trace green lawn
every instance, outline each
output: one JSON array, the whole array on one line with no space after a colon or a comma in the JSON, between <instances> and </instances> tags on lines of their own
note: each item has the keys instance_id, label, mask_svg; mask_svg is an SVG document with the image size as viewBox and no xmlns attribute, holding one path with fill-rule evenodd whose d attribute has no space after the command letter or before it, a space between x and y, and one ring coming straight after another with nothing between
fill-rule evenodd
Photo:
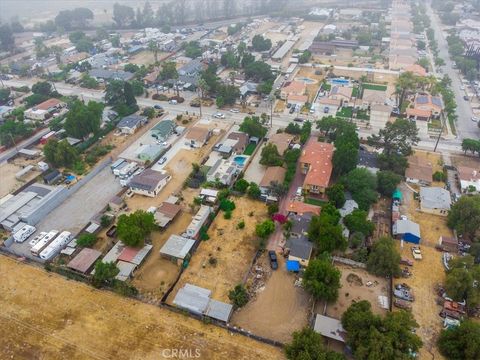
<instances>
[{"instance_id":1,"label":"green lawn","mask_svg":"<svg viewBox=\"0 0 480 360\"><path fill-rule=\"evenodd\" d=\"M352 108L348 107L342 107L336 114L336 116L341 117L347 118L351 118L352 116Z\"/></svg>"},{"instance_id":2,"label":"green lawn","mask_svg":"<svg viewBox=\"0 0 480 360\"><path fill-rule=\"evenodd\" d=\"M354 97L358 98L359 96L359 91L358 87L353 87L352 92L352 97Z\"/></svg>"},{"instance_id":3,"label":"green lawn","mask_svg":"<svg viewBox=\"0 0 480 360\"><path fill-rule=\"evenodd\" d=\"M377 90L381 91L385 91L387 88L387 86L386 85L374 84L364 84L362 85L363 89Z\"/></svg>"},{"instance_id":4,"label":"green lawn","mask_svg":"<svg viewBox=\"0 0 480 360\"><path fill-rule=\"evenodd\" d=\"M323 200L311 198L305 198L305 203L312 205L321 206L325 205L328 202Z\"/></svg>"},{"instance_id":5,"label":"green lawn","mask_svg":"<svg viewBox=\"0 0 480 360\"><path fill-rule=\"evenodd\" d=\"M331 89L331 85L328 83L324 82L323 84L322 82L322 89L325 91L330 91Z\"/></svg>"},{"instance_id":6,"label":"green lawn","mask_svg":"<svg viewBox=\"0 0 480 360\"><path fill-rule=\"evenodd\" d=\"M255 150L256 146L257 145L253 143L249 143L251 144L248 144L243 154L248 156L252 155Z\"/></svg>"},{"instance_id":7,"label":"green lawn","mask_svg":"<svg viewBox=\"0 0 480 360\"><path fill-rule=\"evenodd\" d=\"M370 120L370 116L368 115L366 110L358 110L356 114L356 118L361 120L365 120L369 121Z\"/></svg>"}]
</instances>

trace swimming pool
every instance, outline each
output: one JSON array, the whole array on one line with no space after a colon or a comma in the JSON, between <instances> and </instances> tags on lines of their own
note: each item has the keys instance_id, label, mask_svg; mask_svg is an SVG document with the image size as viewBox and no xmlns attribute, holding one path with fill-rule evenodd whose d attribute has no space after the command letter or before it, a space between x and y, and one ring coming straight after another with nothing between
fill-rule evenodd
<instances>
[{"instance_id":1,"label":"swimming pool","mask_svg":"<svg viewBox=\"0 0 480 360\"><path fill-rule=\"evenodd\" d=\"M335 78L330 80L330 83L334 85L349 85L350 81L350 80L342 78Z\"/></svg>"},{"instance_id":2,"label":"swimming pool","mask_svg":"<svg viewBox=\"0 0 480 360\"><path fill-rule=\"evenodd\" d=\"M317 83L317 81L313 79L306 77L299 77L295 78L296 81L300 81L305 83L306 84L313 84Z\"/></svg>"},{"instance_id":3,"label":"swimming pool","mask_svg":"<svg viewBox=\"0 0 480 360\"><path fill-rule=\"evenodd\" d=\"M244 166L246 161L248 157L244 156L237 156L233 158L233 161L238 165L236 166L242 167Z\"/></svg>"}]
</instances>

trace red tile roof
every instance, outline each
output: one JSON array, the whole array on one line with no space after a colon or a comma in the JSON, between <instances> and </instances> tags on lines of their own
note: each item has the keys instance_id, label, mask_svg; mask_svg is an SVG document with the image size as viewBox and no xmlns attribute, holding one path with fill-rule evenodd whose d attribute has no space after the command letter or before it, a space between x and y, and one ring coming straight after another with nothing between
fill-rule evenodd
<instances>
[{"instance_id":1,"label":"red tile roof","mask_svg":"<svg viewBox=\"0 0 480 360\"><path fill-rule=\"evenodd\" d=\"M36 109L39 110L48 110L53 107L60 105L62 103L60 100L53 98L50 99L45 101L35 106Z\"/></svg>"},{"instance_id":2,"label":"red tile roof","mask_svg":"<svg viewBox=\"0 0 480 360\"><path fill-rule=\"evenodd\" d=\"M300 163L309 165L309 169L305 179L304 184L309 185L313 185L321 187L328 187L333 168L332 159L334 148L333 144L318 142L315 138L311 138L305 147L300 158Z\"/></svg>"},{"instance_id":3,"label":"red tile roof","mask_svg":"<svg viewBox=\"0 0 480 360\"><path fill-rule=\"evenodd\" d=\"M287 211L293 213L299 214L301 215L307 213L312 213L315 215L319 215L322 209L318 206L313 205L294 200L287 205Z\"/></svg>"}]
</instances>

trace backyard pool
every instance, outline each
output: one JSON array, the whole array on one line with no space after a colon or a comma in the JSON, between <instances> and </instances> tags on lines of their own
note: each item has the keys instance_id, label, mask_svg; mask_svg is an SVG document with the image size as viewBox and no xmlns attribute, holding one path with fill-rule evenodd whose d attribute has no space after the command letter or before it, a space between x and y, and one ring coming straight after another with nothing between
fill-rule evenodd
<instances>
[{"instance_id":1,"label":"backyard pool","mask_svg":"<svg viewBox=\"0 0 480 360\"><path fill-rule=\"evenodd\" d=\"M297 81L303 82L308 85L317 83L317 81L313 79L306 77L298 77L294 79Z\"/></svg>"},{"instance_id":2,"label":"backyard pool","mask_svg":"<svg viewBox=\"0 0 480 360\"><path fill-rule=\"evenodd\" d=\"M350 84L350 80L343 78L335 78L330 80L330 83L334 85L348 85Z\"/></svg>"},{"instance_id":3,"label":"backyard pool","mask_svg":"<svg viewBox=\"0 0 480 360\"><path fill-rule=\"evenodd\" d=\"M243 156L235 156L233 159L233 160L237 165L239 167L244 167L245 163L248 158L249 157Z\"/></svg>"}]
</instances>

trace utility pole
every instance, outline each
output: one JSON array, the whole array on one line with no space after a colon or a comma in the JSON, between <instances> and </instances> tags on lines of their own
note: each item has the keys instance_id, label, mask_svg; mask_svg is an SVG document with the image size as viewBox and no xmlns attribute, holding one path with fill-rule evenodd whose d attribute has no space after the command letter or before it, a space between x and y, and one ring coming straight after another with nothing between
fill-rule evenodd
<instances>
[{"instance_id":1,"label":"utility pole","mask_svg":"<svg viewBox=\"0 0 480 360\"><path fill-rule=\"evenodd\" d=\"M444 117L443 112L441 117L443 118L441 131L440 131L438 136L436 142L434 149L434 152L436 152L437 147L439 143L440 139L445 127L445 123L446 119Z\"/></svg>"},{"instance_id":2,"label":"utility pole","mask_svg":"<svg viewBox=\"0 0 480 360\"><path fill-rule=\"evenodd\" d=\"M272 129L273 126L273 106L274 98L271 94L270 97L270 125Z\"/></svg>"}]
</instances>

